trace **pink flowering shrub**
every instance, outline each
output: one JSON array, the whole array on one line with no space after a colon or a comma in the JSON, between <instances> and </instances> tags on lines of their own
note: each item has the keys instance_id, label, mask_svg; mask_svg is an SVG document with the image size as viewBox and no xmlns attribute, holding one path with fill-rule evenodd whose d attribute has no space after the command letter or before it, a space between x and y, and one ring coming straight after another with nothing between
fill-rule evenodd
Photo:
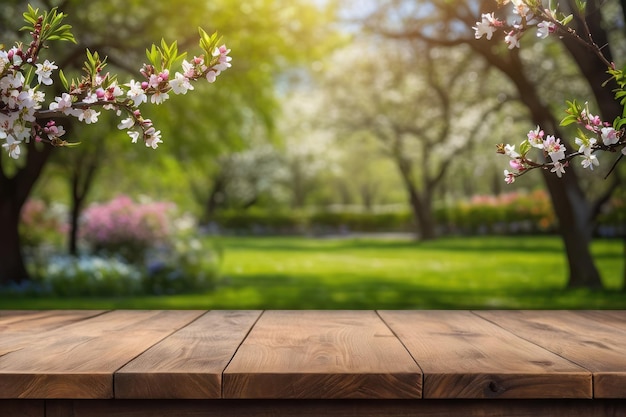
<instances>
[{"instance_id":1,"label":"pink flowering shrub","mask_svg":"<svg viewBox=\"0 0 626 417\"><path fill-rule=\"evenodd\" d=\"M143 264L145 255L148 250L166 242L170 236L172 229L169 218L171 213L175 208L174 204L166 202L137 203L127 196L119 196L108 202L100 204L93 204L85 211L81 228L81 238L91 246L94 252L110 255L118 255L130 262Z\"/></svg>"},{"instance_id":2,"label":"pink flowering shrub","mask_svg":"<svg viewBox=\"0 0 626 417\"><path fill-rule=\"evenodd\" d=\"M441 211L438 216L439 222L446 225L449 233L475 234L476 233L483 234L498 233L496 234L545 232L553 230L556 225L555 217L548 194L541 189L530 193L511 192L497 196L479 195Z\"/></svg>"}]
</instances>

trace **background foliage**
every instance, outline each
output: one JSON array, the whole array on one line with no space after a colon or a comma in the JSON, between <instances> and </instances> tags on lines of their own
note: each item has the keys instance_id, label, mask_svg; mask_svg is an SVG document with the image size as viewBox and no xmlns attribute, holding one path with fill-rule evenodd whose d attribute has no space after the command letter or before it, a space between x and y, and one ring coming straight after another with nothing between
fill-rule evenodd
<instances>
[{"instance_id":1,"label":"background foliage","mask_svg":"<svg viewBox=\"0 0 626 417\"><path fill-rule=\"evenodd\" d=\"M398 28L435 24L422 10L441 13L449 4L466 5L477 15L479 2L392 1L387 3L284 0L147 1L143 0L32 1L38 7L60 6L74 28L78 46L53 45L50 52L69 68L68 77L77 76L87 47L109 56L110 71L120 72L120 79L136 78L147 46L154 41L178 39L180 49L198 53L196 26L219 31L232 51L233 65L214 85L197 85L193 94L178 96L145 112L163 132L164 142L157 151L130 143L111 116L97 126L72 125L71 136L83 142L78 148L54 150L21 213L20 236L35 284L16 291L53 293L61 296L139 294L164 294L220 291L225 300L235 297L225 289L237 275L229 257L243 241L233 240L221 247L206 235L224 234L344 236L354 233L407 233L424 238L425 225L432 225L437 238L489 235L553 234L561 227L539 172L530 174L504 190L502 162L494 152L493 144L525 135L535 124L512 81L492 67L476 49L461 45L431 47L383 30L390 12L401 10ZM531 38L519 55L520 67L549 111L558 118L565 99L593 100L586 78L558 39L537 43ZM121 194L129 196L134 208L145 214L140 202L161 202L177 209L166 222L187 224L182 230L173 227L164 240L144 239L139 247L114 241L106 249L95 241L97 232L89 227L89 207L114 201ZM586 197L598 199L614 186L592 226L594 237L618 238L626 235L624 164L620 164L613 177L620 185L604 180L602 171L578 179ZM605 22L619 62L625 47L619 1L605 1ZM13 38L26 0L4 0L0 15L2 41ZM618 261L624 256L614 243L593 252L602 267L612 289L620 286L611 268L622 270ZM490 266L495 269L511 268L536 277L557 270L560 277L566 275L563 265L543 264L543 269L527 270L528 257L524 256ZM1 154L1 169L9 177L23 167ZM426 256L407 249L417 243L388 249L408 258ZM426 222L420 225L414 193L430 212ZM446 35L472 36L468 27L452 25ZM406 285L395 282L380 285L380 293L393 292ZM424 277L420 264L412 265L418 278L406 278L412 285ZM555 258L564 263L565 249L555 244ZM78 230L75 248L71 247L72 218ZM266 246L298 244L302 242L269 240ZM488 288L490 283L478 280L467 285ZM555 277L551 289L565 285ZM384 302L368 291L362 296ZM260 282L267 272L256 271Z\"/></svg>"}]
</instances>

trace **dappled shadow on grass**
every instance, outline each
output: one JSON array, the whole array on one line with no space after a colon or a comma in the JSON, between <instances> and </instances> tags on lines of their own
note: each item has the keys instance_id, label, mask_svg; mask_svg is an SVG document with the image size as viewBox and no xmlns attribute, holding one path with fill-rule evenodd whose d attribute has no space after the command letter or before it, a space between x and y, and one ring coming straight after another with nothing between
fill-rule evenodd
<instances>
[{"instance_id":1,"label":"dappled shadow on grass","mask_svg":"<svg viewBox=\"0 0 626 417\"><path fill-rule=\"evenodd\" d=\"M240 239L235 238L215 239L216 244L224 250L261 250L271 252L279 252L288 251L299 252L318 252L322 250L332 251L358 249L383 249L414 248L417 244L416 240L408 239L404 240L362 239L350 239L344 238L340 239L320 238L304 240L300 238L280 237L265 237L267 238Z\"/></svg>"},{"instance_id":2,"label":"dappled shadow on grass","mask_svg":"<svg viewBox=\"0 0 626 417\"><path fill-rule=\"evenodd\" d=\"M300 281L297 277L255 276L254 284L250 278L225 279L214 291L201 294L104 298L40 298L0 297L0 308L5 309L206 309L292 309L354 310L373 309L385 310L410 309L444 309L449 310L478 309L626 309L626 297L624 292L607 290L597 291L582 289L569 290L556 288L527 288L520 286L488 290L460 288L448 289L433 288L407 283L395 283L387 285L368 280L358 284L338 286L317 285L310 281Z\"/></svg>"},{"instance_id":3,"label":"dappled shadow on grass","mask_svg":"<svg viewBox=\"0 0 626 417\"><path fill-rule=\"evenodd\" d=\"M244 292L248 300L243 308L266 309L535 309L626 308L626 299L623 292L615 291L568 290L556 287L534 288L519 286L489 290L462 288L445 289L410 283L395 282L386 284L373 278L364 280L356 284L331 286L327 285L317 285L309 280L301 280L294 276L257 275L253 277L239 277L227 282L226 288L234 294L238 294L238 289ZM227 308L231 301L230 297L213 299L218 308Z\"/></svg>"},{"instance_id":4,"label":"dappled shadow on grass","mask_svg":"<svg viewBox=\"0 0 626 417\"><path fill-rule=\"evenodd\" d=\"M551 236L526 237L486 237L448 238L430 242L417 243L409 239L375 239L367 238L315 239L280 237L276 238L230 238L218 239L225 253L223 274L215 290L201 294L115 298L94 298L72 299L27 297L15 298L0 294L0 308L12 309L81 308L105 309L114 308L161 309L449 309L626 309L626 293L615 291L565 290L564 254L560 240ZM611 288L621 285L622 246L601 242L597 259L604 260L605 275L611 274Z\"/></svg>"},{"instance_id":5,"label":"dappled shadow on grass","mask_svg":"<svg viewBox=\"0 0 626 417\"><path fill-rule=\"evenodd\" d=\"M532 253L533 252L546 252L563 251L563 244L553 236L535 236L531 238L518 239L514 237L491 236L487 237L481 236L479 237L450 237L423 242L412 239L343 238L334 239L330 238L307 239L283 237L247 238L243 239L231 238L216 238L215 243L226 251L231 250L262 250L270 252L317 252L321 250L333 251L374 249L412 249L444 251L459 251L506 252L515 251Z\"/></svg>"}]
</instances>

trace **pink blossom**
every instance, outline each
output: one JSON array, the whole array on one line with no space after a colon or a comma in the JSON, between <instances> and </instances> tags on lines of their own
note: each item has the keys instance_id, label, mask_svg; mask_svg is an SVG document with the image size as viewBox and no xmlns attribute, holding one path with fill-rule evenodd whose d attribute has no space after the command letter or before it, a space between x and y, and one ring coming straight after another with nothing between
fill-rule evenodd
<instances>
[{"instance_id":1,"label":"pink blossom","mask_svg":"<svg viewBox=\"0 0 626 417\"><path fill-rule=\"evenodd\" d=\"M522 162L521 159L517 158L516 159L512 159L509 163L511 167L512 168L518 171L521 171L525 169L525 167Z\"/></svg>"},{"instance_id":2,"label":"pink blossom","mask_svg":"<svg viewBox=\"0 0 626 417\"><path fill-rule=\"evenodd\" d=\"M480 22L476 22L476 26L471 28L475 30L475 38L480 39L484 34L488 40L491 40L493 34L498 28L503 26L503 22L494 17L494 13L486 13L481 16L482 20Z\"/></svg>"},{"instance_id":3,"label":"pink blossom","mask_svg":"<svg viewBox=\"0 0 626 417\"><path fill-rule=\"evenodd\" d=\"M548 135L544 143L544 149L548 154L554 163L565 158L565 154L566 148L562 143L561 145L560 139L556 138L552 135Z\"/></svg>"},{"instance_id":4,"label":"pink blossom","mask_svg":"<svg viewBox=\"0 0 626 417\"><path fill-rule=\"evenodd\" d=\"M565 172L564 166L565 168L565 165L557 161L555 161L553 165L554 165L550 172L552 172L556 173L556 174L560 179L562 176Z\"/></svg>"},{"instance_id":5,"label":"pink blossom","mask_svg":"<svg viewBox=\"0 0 626 417\"><path fill-rule=\"evenodd\" d=\"M615 144L619 141L618 133L614 128L610 127L606 127L601 129L601 135L603 142L605 146L609 146Z\"/></svg>"},{"instance_id":6,"label":"pink blossom","mask_svg":"<svg viewBox=\"0 0 626 417\"><path fill-rule=\"evenodd\" d=\"M169 95L165 92L158 90L153 94L151 95L150 99L151 103L158 105L161 104L168 99L169 99Z\"/></svg>"},{"instance_id":7,"label":"pink blossom","mask_svg":"<svg viewBox=\"0 0 626 417\"><path fill-rule=\"evenodd\" d=\"M540 129L539 125L535 130L531 130L527 135L530 144L534 147L541 149L543 149L543 143L544 131Z\"/></svg>"},{"instance_id":8,"label":"pink blossom","mask_svg":"<svg viewBox=\"0 0 626 417\"><path fill-rule=\"evenodd\" d=\"M586 154L583 158L581 162L581 164L584 168L588 168L591 170L593 170L594 165L597 166L599 165L599 162L596 156L592 154Z\"/></svg>"},{"instance_id":9,"label":"pink blossom","mask_svg":"<svg viewBox=\"0 0 626 417\"><path fill-rule=\"evenodd\" d=\"M505 37L505 41L508 45L508 49L512 49L521 47L519 42L521 37L521 32L520 32L516 30L511 30Z\"/></svg>"},{"instance_id":10,"label":"pink blossom","mask_svg":"<svg viewBox=\"0 0 626 417\"><path fill-rule=\"evenodd\" d=\"M145 88L143 86L143 83L134 80L130 80L132 81L128 84L129 88L126 94L129 99L133 100L134 106L138 106L142 103L147 102L147 96L145 93L145 89L147 86L147 82Z\"/></svg>"},{"instance_id":11,"label":"pink blossom","mask_svg":"<svg viewBox=\"0 0 626 417\"><path fill-rule=\"evenodd\" d=\"M72 107L72 96L67 93L63 93L61 97L55 97L55 102L50 103L49 108L51 110L55 110L60 111L67 115L69 115L71 111Z\"/></svg>"},{"instance_id":12,"label":"pink blossom","mask_svg":"<svg viewBox=\"0 0 626 417\"><path fill-rule=\"evenodd\" d=\"M58 68L52 60L52 62L45 60L43 64L36 64L36 68L35 73L38 77L38 81L40 84L49 85L53 84L53 80L50 78L53 70Z\"/></svg>"},{"instance_id":13,"label":"pink blossom","mask_svg":"<svg viewBox=\"0 0 626 417\"><path fill-rule=\"evenodd\" d=\"M84 109L76 109L74 114L77 117L79 121L83 121L87 124L97 123L98 119L98 115L99 117L101 113L96 111L91 108L86 108Z\"/></svg>"},{"instance_id":14,"label":"pink blossom","mask_svg":"<svg viewBox=\"0 0 626 417\"><path fill-rule=\"evenodd\" d=\"M508 184L512 184L515 180L515 173L511 172L507 171L509 170L504 170L505 180L506 183Z\"/></svg>"},{"instance_id":15,"label":"pink blossom","mask_svg":"<svg viewBox=\"0 0 626 417\"><path fill-rule=\"evenodd\" d=\"M207 81L210 83L212 83L216 81L216 78L218 74L214 71L211 70L207 72L206 77Z\"/></svg>"},{"instance_id":16,"label":"pink blossom","mask_svg":"<svg viewBox=\"0 0 626 417\"><path fill-rule=\"evenodd\" d=\"M195 88L191 84L188 77L178 72L176 72L174 79L170 81L170 86L175 94L186 94L188 90L192 90Z\"/></svg>"},{"instance_id":17,"label":"pink blossom","mask_svg":"<svg viewBox=\"0 0 626 417\"><path fill-rule=\"evenodd\" d=\"M537 24L537 26L538 31L537 32L537 37L544 39L550 34L555 33L556 29L556 25L552 22L547 21L543 21Z\"/></svg>"}]
</instances>

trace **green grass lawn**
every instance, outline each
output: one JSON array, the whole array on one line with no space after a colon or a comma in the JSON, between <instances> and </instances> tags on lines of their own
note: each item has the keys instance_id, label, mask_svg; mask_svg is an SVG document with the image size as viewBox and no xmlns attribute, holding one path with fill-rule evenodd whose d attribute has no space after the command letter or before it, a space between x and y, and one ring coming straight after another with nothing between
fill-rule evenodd
<instances>
[{"instance_id":1,"label":"green grass lawn","mask_svg":"<svg viewBox=\"0 0 626 417\"><path fill-rule=\"evenodd\" d=\"M403 239L319 239L295 237L229 237L217 239L216 244L223 250L222 275L215 290L204 294L123 298L119 299L0 298L1 308L134 308L265 309L400 309L525 308L572 309L626 308L626 292L621 292L624 263L622 242L618 240L601 240L594 242L593 249L607 289L603 291L565 290L566 268L562 244L557 237L489 237L447 238L425 244Z\"/></svg>"}]
</instances>

